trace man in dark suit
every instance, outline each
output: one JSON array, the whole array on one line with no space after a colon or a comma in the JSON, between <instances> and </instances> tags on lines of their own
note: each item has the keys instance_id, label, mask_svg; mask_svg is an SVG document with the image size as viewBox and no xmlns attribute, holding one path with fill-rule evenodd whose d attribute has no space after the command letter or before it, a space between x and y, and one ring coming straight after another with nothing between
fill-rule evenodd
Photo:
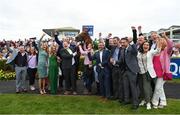
<instances>
[{"instance_id":1,"label":"man in dark suit","mask_svg":"<svg viewBox=\"0 0 180 115\"><path fill-rule=\"evenodd\" d=\"M132 97L132 101L133 105L132 109L137 109L138 107L139 102L138 98L137 85L137 73L139 72L139 68L137 60L137 57L138 51L135 44L130 45L128 39L129 38L122 38L121 41L121 45L123 49L121 53L121 56L119 61L117 62L116 63L120 65L124 72L123 76L123 80L124 96L124 104L128 104L130 101L130 93Z\"/></svg>"},{"instance_id":2,"label":"man in dark suit","mask_svg":"<svg viewBox=\"0 0 180 115\"><path fill-rule=\"evenodd\" d=\"M64 94L66 95L71 93L70 92L71 86L72 86L73 93L74 95L78 94L76 92L76 83L75 68L75 61L74 57L78 54L74 51L73 50L73 49L69 47L69 45L68 41L63 41L63 47L65 47L60 50L60 55L62 59L62 71L65 81L65 90L66 90Z\"/></svg>"},{"instance_id":3,"label":"man in dark suit","mask_svg":"<svg viewBox=\"0 0 180 115\"><path fill-rule=\"evenodd\" d=\"M113 97L110 98L114 100L115 100L120 98L122 101L123 96L122 98L123 95L121 94L123 94L122 89L122 79L119 79L123 77L121 75L120 71L121 72L118 64L114 64L114 62L118 61L120 58L121 52L121 48L122 50L120 43L120 39L118 37L114 37L113 39L114 41L114 45L111 49L110 60L111 64L110 68L111 67L112 82L113 88Z\"/></svg>"},{"instance_id":4,"label":"man in dark suit","mask_svg":"<svg viewBox=\"0 0 180 115\"><path fill-rule=\"evenodd\" d=\"M96 69L98 73L98 76L100 84L100 90L101 96L105 97L105 98L109 99L111 95L110 90L110 72L109 63L110 51L106 49L105 48L105 43L103 42L99 42L98 47L98 51L94 54L93 58L96 62Z\"/></svg>"}]
</instances>

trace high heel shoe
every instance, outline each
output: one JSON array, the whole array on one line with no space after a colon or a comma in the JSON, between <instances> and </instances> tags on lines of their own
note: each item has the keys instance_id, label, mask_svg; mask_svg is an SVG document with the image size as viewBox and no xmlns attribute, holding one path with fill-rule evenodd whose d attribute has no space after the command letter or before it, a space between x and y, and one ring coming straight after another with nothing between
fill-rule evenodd
<instances>
[{"instance_id":1,"label":"high heel shoe","mask_svg":"<svg viewBox=\"0 0 180 115\"><path fill-rule=\"evenodd\" d=\"M46 93L46 91L44 90L42 90L45 95Z\"/></svg>"},{"instance_id":2,"label":"high heel shoe","mask_svg":"<svg viewBox=\"0 0 180 115\"><path fill-rule=\"evenodd\" d=\"M44 94L42 90L40 90L40 94L43 95Z\"/></svg>"}]
</instances>

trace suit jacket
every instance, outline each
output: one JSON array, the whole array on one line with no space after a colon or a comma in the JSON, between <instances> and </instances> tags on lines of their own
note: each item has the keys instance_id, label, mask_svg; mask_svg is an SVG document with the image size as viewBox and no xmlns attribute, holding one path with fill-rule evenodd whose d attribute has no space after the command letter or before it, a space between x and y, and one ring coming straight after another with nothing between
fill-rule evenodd
<instances>
[{"instance_id":1,"label":"suit jacket","mask_svg":"<svg viewBox=\"0 0 180 115\"><path fill-rule=\"evenodd\" d=\"M60 51L60 55L62 59L61 64L62 62L62 66L61 66L63 69L72 68L72 62L73 54L69 54L69 53L66 49L62 48ZM70 48L72 51L72 52L74 51Z\"/></svg>"},{"instance_id":2,"label":"suit jacket","mask_svg":"<svg viewBox=\"0 0 180 115\"><path fill-rule=\"evenodd\" d=\"M99 72L103 69L98 65L101 64L102 65L104 72L106 72L108 75L110 70L109 66L110 52L109 50L105 49L103 50L102 59L102 63L100 60L100 52L98 51L94 54L92 59L96 61L96 67L97 65L96 69L98 73Z\"/></svg>"},{"instance_id":3,"label":"suit jacket","mask_svg":"<svg viewBox=\"0 0 180 115\"><path fill-rule=\"evenodd\" d=\"M140 71L138 63L137 58L138 51L135 44L131 45L128 46L130 47L128 47L126 52L125 54L125 49L122 49L121 51L121 55L120 60L115 63L119 64L119 65L123 70L125 65L124 61L125 61L127 66L130 70L131 71L134 73L138 73Z\"/></svg>"},{"instance_id":4,"label":"suit jacket","mask_svg":"<svg viewBox=\"0 0 180 115\"><path fill-rule=\"evenodd\" d=\"M114 53L116 49L116 47L112 47L110 54L110 58L112 58ZM122 48L120 46L118 56L118 61L120 59L121 53ZM110 65L111 69L113 66L111 63ZM117 63L116 66L119 66Z\"/></svg>"}]
</instances>

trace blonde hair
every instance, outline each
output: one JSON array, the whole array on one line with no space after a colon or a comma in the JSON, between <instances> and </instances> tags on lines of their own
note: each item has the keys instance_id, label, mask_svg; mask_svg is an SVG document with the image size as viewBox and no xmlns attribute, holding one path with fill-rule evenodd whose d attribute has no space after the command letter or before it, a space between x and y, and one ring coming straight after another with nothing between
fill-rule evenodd
<instances>
[{"instance_id":1,"label":"blonde hair","mask_svg":"<svg viewBox=\"0 0 180 115\"><path fill-rule=\"evenodd\" d=\"M164 50L167 46L167 41L163 38L161 38L161 42L162 46L161 50Z\"/></svg>"},{"instance_id":2,"label":"blonde hair","mask_svg":"<svg viewBox=\"0 0 180 115\"><path fill-rule=\"evenodd\" d=\"M49 54L52 55L56 55L57 49L57 45L51 45L49 50ZM55 49L55 50L54 51L54 49Z\"/></svg>"}]
</instances>

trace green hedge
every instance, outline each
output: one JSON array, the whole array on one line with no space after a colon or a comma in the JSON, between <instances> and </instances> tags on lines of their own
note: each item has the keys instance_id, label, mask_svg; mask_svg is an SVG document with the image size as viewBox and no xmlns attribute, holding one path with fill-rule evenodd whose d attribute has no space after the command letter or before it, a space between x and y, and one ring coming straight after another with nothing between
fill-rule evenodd
<instances>
[{"instance_id":1,"label":"green hedge","mask_svg":"<svg viewBox=\"0 0 180 115\"><path fill-rule=\"evenodd\" d=\"M0 71L0 80L14 80L15 78L15 72L9 72L1 70Z\"/></svg>"},{"instance_id":2,"label":"green hedge","mask_svg":"<svg viewBox=\"0 0 180 115\"><path fill-rule=\"evenodd\" d=\"M0 70L13 72L14 70L12 65L8 64L6 64L6 60L0 60Z\"/></svg>"},{"instance_id":3,"label":"green hedge","mask_svg":"<svg viewBox=\"0 0 180 115\"><path fill-rule=\"evenodd\" d=\"M14 80L15 78L15 73L12 65L6 64L6 60L0 60L0 80Z\"/></svg>"}]
</instances>

